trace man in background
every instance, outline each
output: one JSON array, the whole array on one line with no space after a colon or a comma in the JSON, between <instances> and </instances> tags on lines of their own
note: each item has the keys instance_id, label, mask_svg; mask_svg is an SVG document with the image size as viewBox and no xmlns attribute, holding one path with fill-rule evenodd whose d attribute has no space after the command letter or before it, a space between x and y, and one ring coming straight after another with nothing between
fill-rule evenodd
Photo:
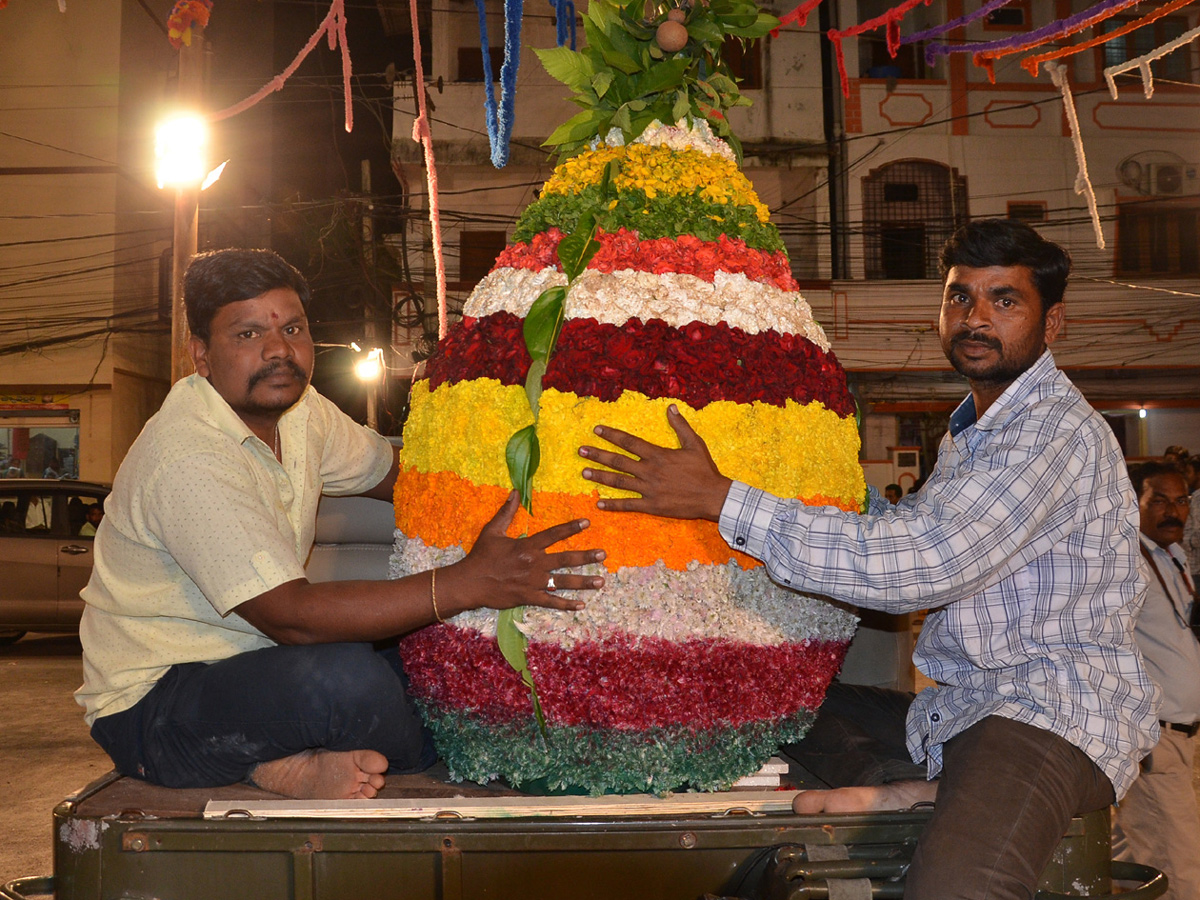
<instances>
[{"instance_id":1,"label":"man in background","mask_svg":"<svg viewBox=\"0 0 1200 900\"><path fill-rule=\"evenodd\" d=\"M1196 736L1200 719L1200 630L1194 581L1186 572L1186 557L1179 543L1189 512L1187 484L1178 469L1162 462L1150 462L1134 469L1130 475L1138 499L1140 515L1140 547L1143 575L1148 585L1145 603L1136 622L1135 637L1150 676L1163 689L1159 742L1141 762L1140 773L1116 811L1114 823L1114 852L1117 858L1151 865L1167 874L1169 900L1193 900L1200 897L1200 813L1192 783Z\"/></svg>"}]
</instances>

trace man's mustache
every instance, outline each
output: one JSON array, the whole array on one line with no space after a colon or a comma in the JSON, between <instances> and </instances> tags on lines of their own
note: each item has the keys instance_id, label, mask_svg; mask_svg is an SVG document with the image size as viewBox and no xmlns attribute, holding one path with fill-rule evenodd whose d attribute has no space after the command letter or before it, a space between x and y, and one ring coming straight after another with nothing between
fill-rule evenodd
<instances>
[{"instance_id":1,"label":"man's mustache","mask_svg":"<svg viewBox=\"0 0 1200 900\"><path fill-rule=\"evenodd\" d=\"M248 388L252 389L261 381L274 375L283 369L287 370L300 381L307 383L308 375L294 360L287 359L270 364L252 375L248 382Z\"/></svg>"},{"instance_id":2,"label":"man's mustache","mask_svg":"<svg viewBox=\"0 0 1200 900\"><path fill-rule=\"evenodd\" d=\"M1167 517L1159 521L1159 528L1173 528L1177 527L1182 528L1184 524L1182 521L1173 517Z\"/></svg>"},{"instance_id":3,"label":"man's mustache","mask_svg":"<svg viewBox=\"0 0 1200 900\"><path fill-rule=\"evenodd\" d=\"M952 346L968 341L981 344L995 350L1001 350L1002 346L1000 341L990 337L983 333L971 332L963 332L952 338L951 342Z\"/></svg>"}]
</instances>

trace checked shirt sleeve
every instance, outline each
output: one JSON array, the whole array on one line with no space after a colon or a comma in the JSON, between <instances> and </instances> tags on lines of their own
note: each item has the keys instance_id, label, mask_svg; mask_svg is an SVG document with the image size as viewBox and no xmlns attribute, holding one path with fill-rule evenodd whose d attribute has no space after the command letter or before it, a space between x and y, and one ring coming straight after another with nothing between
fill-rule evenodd
<instances>
[{"instance_id":1,"label":"checked shirt sleeve","mask_svg":"<svg viewBox=\"0 0 1200 900\"><path fill-rule=\"evenodd\" d=\"M720 532L731 545L761 560L778 583L876 609L898 613L943 605L984 590L1048 551L1074 529L1080 505L1077 485L1095 454L1088 452L1078 423L1065 422L1055 411L1034 407L994 432L972 430L944 440L939 462L920 495L901 506L861 515L824 507L806 507L736 482L731 489L720 517Z\"/></svg>"}]
</instances>

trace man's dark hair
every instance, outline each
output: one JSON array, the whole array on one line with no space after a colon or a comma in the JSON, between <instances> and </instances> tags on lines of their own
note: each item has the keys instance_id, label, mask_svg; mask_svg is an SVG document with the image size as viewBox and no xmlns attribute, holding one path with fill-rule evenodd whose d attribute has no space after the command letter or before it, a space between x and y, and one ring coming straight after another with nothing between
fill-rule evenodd
<instances>
[{"instance_id":1,"label":"man's dark hair","mask_svg":"<svg viewBox=\"0 0 1200 900\"><path fill-rule=\"evenodd\" d=\"M1174 464L1157 461L1150 461L1130 467L1129 474L1136 496L1140 499L1146 481L1151 478L1166 474L1172 474L1184 477L1180 467Z\"/></svg>"},{"instance_id":2,"label":"man's dark hair","mask_svg":"<svg viewBox=\"0 0 1200 900\"><path fill-rule=\"evenodd\" d=\"M1062 300L1072 262L1067 251L1057 244L1044 238L1025 223L1004 219L984 219L971 222L959 228L944 245L939 258L939 270L943 284L951 268L958 266L981 268L993 266L1023 266L1029 269L1042 301L1044 312Z\"/></svg>"},{"instance_id":3,"label":"man's dark hair","mask_svg":"<svg viewBox=\"0 0 1200 900\"><path fill-rule=\"evenodd\" d=\"M224 249L201 253L193 258L184 275L184 298L190 332L207 344L210 338L211 321L220 308L231 303L252 299L274 289L285 288L295 291L305 309L311 297L311 291L303 275L273 251L264 249Z\"/></svg>"}]
</instances>

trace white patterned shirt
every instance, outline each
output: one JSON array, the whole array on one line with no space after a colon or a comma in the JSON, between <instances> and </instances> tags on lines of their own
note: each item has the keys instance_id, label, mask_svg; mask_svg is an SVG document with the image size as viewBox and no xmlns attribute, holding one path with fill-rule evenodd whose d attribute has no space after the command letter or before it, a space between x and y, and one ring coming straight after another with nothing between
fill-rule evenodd
<instances>
[{"instance_id":1,"label":"white patterned shirt","mask_svg":"<svg viewBox=\"0 0 1200 900\"><path fill-rule=\"evenodd\" d=\"M204 378L194 374L176 383L160 409L144 428L121 465L105 505L105 522L95 538L93 574L81 594L86 604L79 632L83 646L84 685L75 693L88 721L128 709L144 696L173 664L214 661L275 644L240 616L230 614L239 604L304 575L304 565L314 540L317 503L322 493L336 496L362 493L384 480L394 455L387 440L353 421L311 387L279 420L282 465Z\"/></svg>"},{"instance_id":2,"label":"white patterned shirt","mask_svg":"<svg viewBox=\"0 0 1200 900\"><path fill-rule=\"evenodd\" d=\"M1159 691L1149 679L1133 639L1133 619L1142 604L1146 586L1138 571L1138 510L1119 447L1107 425L1045 352L1031 368L1017 378L977 421L971 395L954 411L935 466L922 489L893 507L872 490L869 511L865 516L781 499L735 481L720 516L720 532L731 545L762 560L777 583L893 614L929 608L913 658L919 669L939 685L919 693L907 717L907 742L914 761L926 761L931 779L941 770L943 743L988 715L998 715L1045 729L1079 747L1109 776L1119 799L1138 772L1138 761L1157 743Z\"/></svg>"}]
</instances>

